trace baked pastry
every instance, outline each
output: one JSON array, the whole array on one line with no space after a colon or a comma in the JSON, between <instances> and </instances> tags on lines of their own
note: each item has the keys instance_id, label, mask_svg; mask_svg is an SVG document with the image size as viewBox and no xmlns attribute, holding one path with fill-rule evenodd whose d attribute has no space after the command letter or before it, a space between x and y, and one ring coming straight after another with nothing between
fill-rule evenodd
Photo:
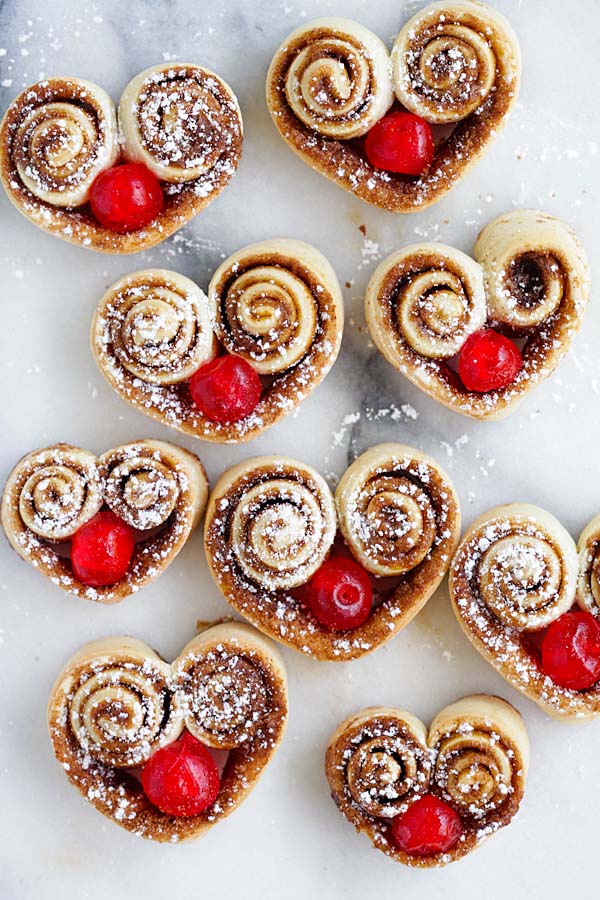
<instances>
[{"instance_id":1,"label":"baked pastry","mask_svg":"<svg viewBox=\"0 0 600 900\"><path fill-rule=\"evenodd\" d=\"M342 476L334 497L320 474L307 464L281 456L257 457L232 467L220 478L209 499L205 524L205 548L212 575L228 602L262 631L287 645L319 659L345 661L365 655L392 638L417 614L438 586L446 572L459 537L461 509L450 478L434 460L414 448L392 443L375 446L360 456Z\"/></svg>"},{"instance_id":2,"label":"baked pastry","mask_svg":"<svg viewBox=\"0 0 600 900\"><path fill-rule=\"evenodd\" d=\"M247 625L232 622L213 625L191 640L171 665L144 643L131 637L111 637L84 645L66 664L53 686L48 705L48 727L55 755L72 785L102 814L130 832L154 841L173 842L201 836L234 811L247 798L278 748L284 734L288 710L286 675L279 653L264 637Z\"/></svg>"},{"instance_id":3,"label":"baked pastry","mask_svg":"<svg viewBox=\"0 0 600 900\"><path fill-rule=\"evenodd\" d=\"M365 832L375 847L405 865L426 868L443 866L463 857L512 820L523 798L530 753L528 736L521 716L510 704L497 697L480 694L461 699L439 712L428 730L420 720L404 710L382 707L369 708L347 718L334 733L327 748L325 768L333 799L340 811L359 832Z\"/></svg>"},{"instance_id":4,"label":"baked pastry","mask_svg":"<svg viewBox=\"0 0 600 900\"><path fill-rule=\"evenodd\" d=\"M183 432L211 441L240 442L253 438L292 411L326 377L339 352L343 327L343 298L335 273L325 257L311 245L291 239L276 239L244 247L222 263L211 279L207 296L188 278L166 270L145 270L126 276L110 288L101 300L92 323L91 347L101 371L111 386L135 408Z\"/></svg>"},{"instance_id":5,"label":"baked pastry","mask_svg":"<svg viewBox=\"0 0 600 900\"><path fill-rule=\"evenodd\" d=\"M208 484L202 464L196 456L180 447L156 440L140 440L111 449L99 457L83 449L64 443L30 452L12 470L4 488L1 511L2 526L11 545L20 556L62 589L79 597L105 603L117 602L154 580L174 559L198 524L206 506Z\"/></svg>"},{"instance_id":6,"label":"baked pastry","mask_svg":"<svg viewBox=\"0 0 600 900\"><path fill-rule=\"evenodd\" d=\"M408 21L397 36L390 56L384 43L365 27L347 18L331 17L307 22L287 37L276 52L267 75L266 100L273 122L290 148L315 170L365 201L399 214L424 209L443 197L481 157L504 123L517 98L520 81L520 50L511 26L500 13L474 0L450 0L427 6Z\"/></svg>"},{"instance_id":7,"label":"baked pastry","mask_svg":"<svg viewBox=\"0 0 600 900\"><path fill-rule=\"evenodd\" d=\"M598 519L594 520L583 532L580 541L580 562L574 540L551 514L535 506L515 503L491 509L472 524L462 539L451 566L449 583L451 601L459 623L473 645L491 665L515 687L556 718L568 719L589 718L600 715L600 613L595 597L600 595L598 588Z\"/></svg>"},{"instance_id":8,"label":"baked pastry","mask_svg":"<svg viewBox=\"0 0 600 900\"><path fill-rule=\"evenodd\" d=\"M456 412L476 419L497 419L505 416L537 385L552 373L580 327L589 295L589 265L575 232L558 220L537 210L519 210L504 214L484 227L474 247L474 260L453 247L432 243L414 244L397 251L381 263L371 277L366 294L366 317L372 339L384 357L424 392Z\"/></svg>"},{"instance_id":9,"label":"baked pastry","mask_svg":"<svg viewBox=\"0 0 600 900\"><path fill-rule=\"evenodd\" d=\"M168 62L146 70L134 78L125 89L116 112L111 98L99 86L77 78L49 78L30 86L11 103L0 126L0 178L12 204L33 223L62 239L108 253L133 253L160 243L208 205L223 189L235 173L242 150L242 121L238 103L230 87L215 73L194 64Z\"/></svg>"}]
</instances>

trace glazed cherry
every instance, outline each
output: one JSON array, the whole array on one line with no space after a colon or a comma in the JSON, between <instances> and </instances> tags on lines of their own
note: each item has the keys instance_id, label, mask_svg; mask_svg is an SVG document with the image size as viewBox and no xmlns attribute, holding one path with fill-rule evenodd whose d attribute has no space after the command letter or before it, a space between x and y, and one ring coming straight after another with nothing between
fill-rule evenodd
<instances>
[{"instance_id":1,"label":"glazed cherry","mask_svg":"<svg viewBox=\"0 0 600 900\"><path fill-rule=\"evenodd\" d=\"M480 393L503 388L513 383L523 365L522 357L519 348L507 337L489 328L476 332L468 337L461 350L458 366L459 375L466 389Z\"/></svg>"},{"instance_id":2,"label":"glazed cherry","mask_svg":"<svg viewBox=\"0 0 600 900\"><path fill-rule=\"evenodd\" d=\"M90 204L94 216L103 226L115 232L126 233L137 230L150 223L162 211L164 200L163 192L157 176L141 163L128 163L114 166L100 173L92 185L90 196Z\"/></svg>"},{"instance_id":3,"label":"glazed cherry","mask_svg":"<svg viewBox=\"0 0 600 900\"><path fill-rule=\"evenodd\" d=\"M134 531L128 524L119 518L111 511L101 511L80 528L72 538L70 553L73 572L80 582L88 586L97 587L115 584L123 578L128 570L134 550Z\"/></svg>"},{"instance_id":4,"label":"glazed cherry","mask_svg":"<svg viewBox=\"0 0 600 900\"><path fill-rule=\"evenodd\" d=\"M431 856L448 852L456 846L463 832L463 826L459 815L447 804L428 793L416 800L404 813L393 820L391 830L393 840L399 849L412 856Z\"/></svg>"},{"instance_id":5,"label":"glazed cherry","mask_svg":"<svg viewBox=\"0 0 600 900\"><path fill-rule=\"evenodd\" d=\"M544 637L541 650L543 672L559 686L574 690L584 690L593 686L600 678L600 624L591 613L574 611L565 613L550 625Z\"/></svg>"},{"instance_id":6,"label":"glazed cherry","mask_svg":"<svg viewBox=\"0 0 600 900\"><path fill-rule=\"evenodd\" d=\"M258 373L243 358L231 355L225 355L216 358L196 371L190 380L189 388L194 404L206 417L215 422L223 424L234 423L246 417L254 410L260 399L262 387Z\"/></svg>"},{"instance_id":7,"label":"glazed cherry","mask_svg":"<svg viewBox=\"0 0 600 900\"><path fill-rule=\"evenodd\" d=\"M220 780L217 765L205 746L198 741L188 732L184 732L181 739L158 750L144 766L141 773L142 786L148 798L161 812L173 816L193 816L205 811L217 798L220 787Z\"/></svg>"},{"instance_id":8,"label":"glazed cherry","mask_svg":"<svg viewBox=\"0 0 600 900\"><path fill-rule=\"evenodd\" d=\"M372 587L368 573L356 562L344 556L336 556L326 560L313 576L307 586L306 602L317 620L331 630L340 631L358 627L366 621L370 613L372 604Z\"/></svg>"},{"instance_id":9,"label":"glazed cherry","mask_svg":"<svg viewBox=\"0 0 600 900\"><path fill-rule=\"evenodd\" d=\"M396 173L411 175L420 175L428 168L433 159L435 151L431 127L425 120L414 114L402 111L397 111L388 114L378 121L366 135L365 150L369 162L376 168Z\"/></svg>"}]
</instances>

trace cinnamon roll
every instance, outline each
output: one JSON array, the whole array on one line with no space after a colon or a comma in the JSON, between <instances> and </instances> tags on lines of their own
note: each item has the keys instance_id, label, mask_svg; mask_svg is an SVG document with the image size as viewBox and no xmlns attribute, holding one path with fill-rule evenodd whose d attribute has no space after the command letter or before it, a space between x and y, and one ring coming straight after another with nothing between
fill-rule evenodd
<instances>
[{"instance_id":1,"label":"cinnamon roll","mask_svg":"<svg viewBox=\"0 0 600 900\"><path fill-rule=\"evenodd\" d=\"M0 179L13 205L33 223L63 239L104 252L129 254L155 245L180 228L219 194L234 174L241 156L242 122L237 99L227 84L216 74L193 64L167 63L148 69L132 80L121 98L118 117L111 99L99 86L77 78L50 78L28 87L11 103L0 126ZM123 233L100 223L89 204L91 187L96 178L121 160L142 163L162 182L163 209L146 225Z\"/></svg>"},{"instance_id":2,"label":"cinnamon roll","mask_svg":"<svg viewBox=\"0 0 600 900\"><path fill-rule=\"evenodd\" d=\"M373 341L387 361L429 395L446 406L471 418L492 419L506 416L535 386L549 376L567 351L580 326L589 295L589 269L585 254L574 232L557 219L535 210L518 210L499 217L484 228L476 242L473 259L452 248L437 244L413 244L391 255L378 266L368 283L365 305L367 322ZM461 354L470 336L475 336L484 327L504 336L524 342L522 348L513 347L521 362L514 378L500 387L477 390L469 389L461 379ZM458 370L450 363L458 359Z\"/></svg>"},{"instance_id":3,"label":"cinnamon roll","mask_svg":"<svg viewBox=\"0 0 600 900\"><path fill-rule=\"evenodd\" d=\"M525 504L510 504L492 509L476 520L463 537L450 568L450 595L455 614L463 630L478 651L515 687L540 705L545 711L558 718L589 717L600 714L600 684L589 691L578 691L562 687L545 674L535 640L536 635L570 610L575 602L579 568L576 546L569 534L551 514L537 507Z\"/></svg>"},{"instance_id":4,"label":"cinnamon roll","mask_svg":"<svg viewBox=\"0 0 600 900\"><path fill-rule=\"evenodd\" d=\"M342 813L357 830L366 833L374 845L398 862L415 867L437 867L456 861L475 849L490 835L511 822L522 800L529 761L529 741L522 718L511 705L497 697L474 695L458 701L439 712L428 731L416 717L403 710L381 707L367 709L343 721L330 740L325 758L325 770L334 801ZM460 823L460 836L451 848L443 852L409 853L396 842L394 824L400 823L413 804L429 797L435 798L449 806Z\"/></svg>"},{"instance_id":5,"label":"cinnamon roll","mask_svg":"<svg viewBox=\"0 0 600 900\"><path fill-rule=\"evenodd\" d=\"M433 460L418 451L402 445L384 444L367 451L344 473L334 499L325 482L314 469L298 461L282 457L259 457L233 467L220 478L209 500L205 528L205 548L213 577L228 601L262 631L288 645L320 659L347 660L366 654L391 638L416 615L440 583L459 539L460 511L453 484ZM315 617L307 604L306 591L312 578L331 555L339 553L342 542L374 584L375 602L365 623L337 633Z\"/></svg>"},{"instance_id":6,"label":"cinnamon roll","mask_svg":"<svg viewBox=\"0 0 600 900\"><path fill-rule=\"evenodd\" d=\"M516 102L520 80L520 51L516 37L506 19L494 9L468 0L448 0L427 6L408 21L397 36L390 56L382 41L362 25L341 16L316 19L295 30L283 42L273 57L267 78L267 104L275 126L290 148L315 170L367 202L401 214L428 207L450 190L485 152ZM364 136L386 115L394 99L428 123L454 127L450 135L438 142L431 164L416 178L375 167L358 139Z\"/></svg>"},{"instance_id":7,"label":"cinnamon roll","mask_svg":"<svg viewBox=\"0 0 600 900\"><path fill-rule=\"evenodd\" d=\"M9 475L2 498L2 524L10 544L19 555L64 590L77 596L105 603L117 602L156 578L175 558L200 520L208 496L208 483L200 460L188 451L160 441L143 440L115 448L98 458L86 451L63 443L30 453L21 460ZM110 584L90 586L79 579L68 556L68 543L103 508L107 508L134 530L136 544L125 576Z\"/></svg>"},{"instance_id":8,"label":"cinnamon roll","mask_svg":"<svg viewBox=\"0 0 600 900\"><path fill-rule=\"evenodd\" d=\"M253 788L282 740L287 718L286 674L278 654L265 639L247 625L228 623L209 627L189 644L171 666L148 646L133 638L109 638L87 644L65 664L52 690L48 708L48 725L54 753L73 786L104 815L135 834L152 840L173 842L199 836L236 809ZM217 799L201 814L177 817L161 812L144 792L143 767L162 749L176 742L186 728L206 745L226 751ZM248 668L253 669L253 679L248 678Z\"/></svg>"},{"instance_id":9,"label":"cinnamon roll","mask_svg":"<svg viewBox=\"0 0 600 900\"><path fill-rule=\"evenodd\" d=\"M237 442L249 440L293 410L327 375L339 352L343 326L343 298L335 273L325 257L307 243L280 238L245 247L224 261L213 275L206 296L192 281L168 270L143 270L125 277L110 288L98 305L91 329L91 347L101 371L110 385L134 407L181 431L212 441ZM193 401L188 384L194 373L220 353L243 358L264 380L256 408L235 422L212 421Z\"/></svg>"}]
</instances>

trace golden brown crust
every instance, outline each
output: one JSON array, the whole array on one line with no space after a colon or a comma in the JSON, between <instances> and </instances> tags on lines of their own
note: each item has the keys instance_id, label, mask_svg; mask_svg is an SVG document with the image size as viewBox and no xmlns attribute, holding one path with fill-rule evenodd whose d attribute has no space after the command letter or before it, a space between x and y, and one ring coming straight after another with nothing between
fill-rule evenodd
<instances>
[{"instance_id":1,"label":"golden brown crust","mask_svg":"<svg viewBox=\"0 0 600 900\"><path fill-rule=\"evenodd\" d=\"M344 309L341 289L331 265L319 251L304 242L288 239L273 239L242 248L222 263L211 279L207 297L193 283L174 272L147 269L125 277L110 288L100 302L92 324L91 346L100 370L111 386L134 408L185 433L213 442L240 443L256 437L295 409L325 378L337 358L342 338ZM185 378L189 376L189 355L200 343L205 362L216 353L217 341L226 351L244 357L266 380L259 403L250 414L233 424L211 422L193 403ZM166 294L178 299L178 322L172 327L166 317L173 317L173 309L164 310ZM131 318L143 319L143 328L132 337ZM155 310L154 325L144 311L150 303ZM156 309L157 299L164 311Z\"/></svg>"},{"instance_id":2,"label":"golden brown crust","mask_svg":"<svg viewBox=\"0 0 600 900\"><path fill-rule=\"evenodd\" d=\"M288 709L286 677L282 661L276 649L251 627L238 623L223 623L208 628L188 644L171 665L163 661L149 646L130 638L109 638L86 645L65 665L54 685L48 704L48 726L54 752L71 783L98 811L132 833L158 842L176 842L200 836L235 810L254 787L279 746L285 730ZM199 816L174 817L163 814L146 797L136 771L157 749L177 739L185 725L195 734L197 721L223 723L233 717L248 727L239 728L229 745L217 800ZM262 695L242 693L249 685L243 678L245 669L251 668L262 687Z\"/></svg>"},{"instance_id":3,"label":"golden brown crust","mask_svg":"<svg viewBox=\"0 0 600 900\"><path fill-rule=\"evenodd\" d=\"M243 615L268 635L317 659L345 661L363 656L389 640L413 618L431 596L447 570L460 534L460 508L452 483L436 462L419 451L399 444L385 444L372 448L356 460L342 479L336 492L337 520L332 496L322 478L308 465L283 457L266 457L249 460L224 473L210 496L205 524L205 547L212 575L227 600ZM355 558L374 575L375 604L366 623L350 631L334 633L316 620L301 597L305 584L331 551L337 527ZM426 541L412 540L411 536L393 540L393 521L410 522L412 536L418 527L412 517L420 519L426 529ZM264 540L265 523L268 515L272 545ZM377 548L385 542L385 559L381 562ZM356 538L357 522L363 538Z\"/></svg>"},{"instance_id":4,"label":"golden brown crust","mask_svg":"<svg viewBox=\"0 0 600 900\"><path fill-rule=\"evenodd\" d=\"M114 106L101 89L80 79L53 78L35 84L24 91L11 103L0 126L0 179L13 205L32 222L57 237L102 252L123 254L136 252L154 246L176 231L208 205L226 186L235 172L241 156L242 142L242 120L237 100L228 85L214 73L195 65L170 62L145 71L133 80L124 93L128 110L137 102L132 93L132 85L148 101L149 96L164 104L176 100L179 108L183 105L180 96L169 97L171 92L181 90L182 85L194 86L196 105L187 121L193 123L205 146L196 148L197 152L207 156L212 164L192 180L166 180L163 172L164 208L147 227L128 234L118 234L105 228L96 220L84 198L67 209L31 192L19 171L23 157L35 153L36 145L30 140L31 128L27 123L46 106L58 103L84 110L98 106L90 101L98 93L105 97L104 114L115 122L106 127L105 132L116 131ZM191 136L178 126L175 135L181 146L177 148L185 158ZM122 152L124 160L141 158L138 152L127 139ZM102 169L110 166L118 156L117 152L104 154ZM155 152L156 129L146 129L150 149ZM46 141L56 140L56 132L43 135ZM63 133L65 125L54 123L54 128Z\"/></svg>"},{"instance_id":5,"label":"golden brown crust","mask_svg":"<svg viewBox=\"0 0 600 900\"><path fill-rule=\"evenodd\" d=\"M112 449L99 457L65 443L31 452L17 464L7 479L2 498L1 521L8 540L18 554L63 590L82 598L104 603L116 603L151 582L173 561L199 522L205 507L208 494L208 484L202 463L193 453L162 441L141 440ZM105 504L137 530L138 537L127 575L114 585L94 588L84 585L74 575L68 555L60 552L59 543L66 541Z\"/></svg>"},{"instance_id":6,"label":"golden brown crust","mask_svg":"<svg viewBox=\"0 0 600 900\"><path fill-rule=\"evenodd\" d=\"M317 19L289 35L274 55L267 78L267 105L279 133L294 152L317 171L365 201L394 212L405 213L428 207L449 191L480 158L503 125L517 97L520 79L520 53L516 38L506 19L493 9L472 0L451 0L430 5L413 17L403 28L392 51L394 88L401 103L410 103L407 93L436 93L415 82L413 67L420 68L414 57L431 53L431 47L445 38L447 45L438 51L441 62L451 48L462 61L460 85L471 101L478 91L478 100L462 111L453 87L442 91L441 107L459 120L449 138L439 145L430 168L418 179L375 169L352 141L333 137L323 128L343 105L344 90L336 90L336 73L331 71L332 58L348 71L344 85L351 95L362 90L362 103L357 99L351 118L359 119L370 106L377 104L380 118L385 112L386 86L382 86L381 66L371 45L379 39L358 24L343 18ZM290 82L298 84L298 58L310 57L313 78L319 89L312 98L306 89L305 102L316 108L324 94L331 93L330 109L303 121L289 101ZM470 85L471 71L491 70L492 84L484 90L481 84ZM431 111L419 110L428 121L437 121ZM353 55L361 58L367 74L361 71Z\"/></svg>"},{"instance_id":7,"label":"golden brown crust","mask_svg":"<svg viewBox=\"0 0 600 900\"><path fill-rule=\"evenodd\" d=\"M511 822L523 797L529 759L529 741L523 720L515 708L499 698L486 695L474 695L458 701L438 713L428 731L417 718L403 710L383 707L370 708L351 716L340 725L329 742L325 760L325 770L334 803L357 831L366 833L374 846L398 862L420 868L439 867L458 860L476 848L489 836ZM399 849L392 840L389 826L394 817L401 814L417 799L428 792L452 806L461 818L464 832L456 847L447 853L426 857L413 856Z\"/></svg>"},{"instance_id":8,"label":"golden brown crust","mask_svg":"<svg viewBox=\"0 0 600 900\"><path fill-rule=\"evenodd\" d=\"M393 254L380 264L371 277L366 294L366 318L372 338L385 358L418 387L450 409L475 419L495 419L507 416L526 395L554 371L580 327L589 296L589 266L579 240L570 228L555 218L536 210L515 210L489 223L477 238L473 260L453 248L435 244L413 244ZM458 353L470 333L485 325L526 341L522 349L523 367L509 386L480 394L466 389L447 360Z\"/></svg>"},{"instance_id":9,"label":"golden brown crust","mask_svg":"<svg viewBox=\"0 0 600 900\"><path fill-rule=\"evenodd\" d=\"M585 691L574 691L557 685L542 670L539 651L528 635L546 627L574 605L578 574L577 550L572 539L556 519L545 511L527 504L510 504L490 510L473 523L463 537L450 569L449 588L453 609L464 632L476 649L511 685L534 701L549 714L564 721L590 718L600 715L600 683Z\"/></svg>"}]
</instances>

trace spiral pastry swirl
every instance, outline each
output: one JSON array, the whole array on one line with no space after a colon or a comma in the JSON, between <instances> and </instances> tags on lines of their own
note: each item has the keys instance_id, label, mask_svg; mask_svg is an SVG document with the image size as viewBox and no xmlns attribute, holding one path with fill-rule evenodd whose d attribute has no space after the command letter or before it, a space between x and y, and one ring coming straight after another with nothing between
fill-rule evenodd
<instances>
[{"instance_id":1,"label":"spiral pastry swirl","mask_svg":"<svg viewBox=\"0 0 600 900\"><path fill-rule=\"evenodd\" d=\"M69 540L103 505L103 481L94 456L86 451L66 444L32 452L22 459L10 475L5 488L3 500L3 511L18 510L21 528L25 527L38 536L46 540L56 542Z\"/></svg>"},{"instance_id":2,"label":"spiral pastry swirl","mask_svg":"<svg viewBox=\"0 0 600 900\"><path fill-rule=\"evenodd\" d=\"M241 116L236 98L229 87L215 74L199 66L164 64L145 71L132 80L123 93L119 106L119 120L125 140L124 152L128 159L144 163L163 181L179 183L195 180L212 171L218 165L240 151L242 135Z\"/></svg>"},{"instance_id":3,"label":"spiral pastry swirl","mask_svg":"<svg viewBox=\"0 0 600 900\"><path fill-rule=\"evenodd\" d=\"M389 352L397 352L395 345L402 342L415 353L428 358L441 359L452 357L458 352L468 336L483 326L487 316L486 301L482 269L474 260L452 247L436 244L416 244L407 247L384 260L373 274L367 287L366 306L368 323L376 343L389 342Z\"/></svg>"},{"instance_id":4,"label":"spiral pastry swirl","mask_svg":"<svg viewBox=\"0 0 600 900\"><path fill-rule=\"evenodd\" d=\"M490 24L498 18L494 12L480 5L475 6L470 2L450 2L427 7L408 22L397 36L391 53L394 86L396 97L410 111L435 124L455 123L462 120L480 108L493 91L496 78L496 54L499 50L494 41L494 31Z\"/></svg>"},{"instance_id":5,"label":"spiral pastry swirl","mask_svg":"<svg viewBox=\"0 0 600 900\"><path fill-rule=\"evenodd\" d=\"M388 52L384 44L366 28L350 20L342 18L325 18L315 20L294 32L285 42L284 49L291 55L285 79L285 93L291 109L305 126L326 137L346 140L364 135L391 106L393 98Z\"/></svg>"},{"instance_id":6,"label":"spiral pastry swirl","mask_svg":"<svg viewBox=\"0 0 600 900\"><path fill-rule=\"evenodd\" d=\"M356 732L354 727L346 738L347 751L344 755L345 770L344 775L348 791L355 804L371 816L389 819L399 814L412 796L426 789L431 773L430 759L424 741L423 729L420 723L405 720L381 711L381 715L371 719Z\"/></svg>"},{"instance_id":7,"label":"spiral pastry swirl","mask_svg":"<svg viewBox=\"0 0 600 900\"><path fill-rule=\"evenodd\" d=\"M548 513L534 506L514 504L491 510L474 523L458 549L453 565L453 583L456 587L456 599L459 604L468 602L472 598L506 626L525 631L534 631L545 627L569 609L574 601L577 573L577 557L574 542L557 520Z\"/></svg>"},{"instance_id":8,"label":"spiral pastry swirl","mask_svg":"<svg viewBox=\"0 0 600 900\"><path fill-rule=\"evenodd\" d=\"M140 443L120 446L100 457L100 466L105 478L104 500L112 511L135 529L146 530L161 526L167 521L177 506L181 491L180 484L180 474L175 459L151 444Z\"/></svg>"},{"instance_id":9,"label":"spiral pastry swirl","mask_svg":"<svg viewBox=\"0 0 600 900\"><path fill-rule=\"evenodd\" d=\"M434 781L444 800L452 805L466 820L491 821L501 819L518 804L523 788L529 757L529 745L522 720L514 708L498 698L476 695L461 700L441 711L433 722L430 730L429 741L435 752Z\"/></svg>"},{"instance_id":10,"label":"spiral pastry swirl","mask_svg":"<svg viewBox=\"0 0 600 900\"><path fill-rule=\"evenodd\" d=\"M259 457L232 468L220 479L211 496L205 531L207 553L214 575L218 576L224 566L233 567L249 582L271 592L290 589L306 583L323 562L334 540L336 529L336 517L333 497L324 479L313 468L294 460L282 457Z\"/></svg>"},{"instance_id":11,"label":"spiral pastry swirl","mask_svg":"<svg viewBox=\"0 0 600 900\"><path fill-rule=\"evenodd\" d=\"M118 155L117 125L114 107L110 97L98 86L80 79L51 79L32 86L16 102L18 111L11 139L11 156L19 177L28 190L41 200L58 207L77 207L87 202L92 183L100 172L113 164Z\"/></svg>"},{"instance_id":12,"label":"spiral pastry swirl","mask_svg":"<svg viewBox=\"0 0 600 900\"><path fill-rule=\"evenodd\" d=\"M446 529L449 497L453 496L453 489L437 465L418 451L402 445L388 444L373 448L357 459L340 480L336 493L336 501L341 531L352 552L366 569L376 576L400 575L412 570L425 560Z\"/></svg>"},{"instance_id":13,"label":"spiral pastry swirl","mask_svg":"<svg viewBox=\"0 0 600 900\"><path fill-rule=\"evenodd\" d=\"M480 234L475 249L475 256L484 269L490 319L518 332L541 326L549 321L570 298L578 307L585 302L582 288L587 279L587 266L580 243L570 228L558 220L534 210L519 210L495 219Z\"/></svg>"},{"instance_id":14,"label":"spiral pastry swirl","mask_svg":"<svg viewBox=\"0 0 600 900\"><path fill-rule=\"evenodd\" d=\"M94 658L87 657L73 671L67 712L70 731L81 751L95 762L119 768L141 766L159 747L176 739L182 728L182 715L177 701L170 693L170 667L157 657L150 658L138 648L138 641L123 638L94 643Z\"/></svg>"},{"instance_id":15,"label":"spiral pastry swirl","mask_svg":"<svg viewBox=\"0 0 600 900\"><path fill-rule=\"evenodd\" d=\"M280 700L274 672L268 661L256 651L230 641L218 642L211 638L211 643L207 646L200 634L183 652L176 666L175 683L177 692L185 711L185 722L189 731L208 746L223 749L232 749L256 738L266 727ZM241 626L233 623L224 627L235 637Z\"/></svg>"},{"instance_id":16,"label":"spiral pastry swirl","mask_svg":"<svg viewBox=\"0 0 600 900\"><path fill-rule=\"evenodd\" d=\"M160 385L176 384L190 378L199 367L213 358L216 351L208 300L198 286L180 274L165 270L157 269L139 271L123 278L109 289L100 302L93 321L91 335L92 348L100 360L110 359L114 356L120 365L135 377L146 383Z\"/></svg>"},{"instance_id":17,"label":"spiral pastry swirl","mask_svg":"<svg viewBox=\"0 0 600 900\"><path fill-rule=\"evenodd\" d=\"M328 281L321 278L310 264L309 257L313 249L299 242L279 240L249 246L232 255L216 271L208 288L218 339L229 352L243 357L261 374L269 375L283 372L295 365L311 350L320 328L319 317L319 297Z\"/></svg>"}]
</instances>

